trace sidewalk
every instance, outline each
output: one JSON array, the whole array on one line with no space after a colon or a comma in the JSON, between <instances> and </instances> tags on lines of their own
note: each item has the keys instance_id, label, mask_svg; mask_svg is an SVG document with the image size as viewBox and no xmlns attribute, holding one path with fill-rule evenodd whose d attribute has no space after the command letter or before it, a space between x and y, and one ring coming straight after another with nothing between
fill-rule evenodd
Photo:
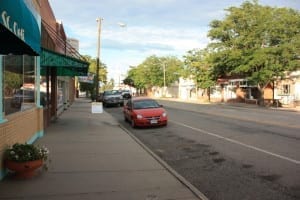
<instances>
[{"instance_id":1,"label":"sidewalk","mask_svg":"<svg viewBox=\"0 0 300 200\"><path fill-rule=\"evenodd\" d=\"M209 104L224 105L234 107L242 107L251 108L264 109L268 109L281 111L300 112L300 106L294 107L269 107L259 106L255 104L240 103L236 102L237 103L221 102L204 102L200 100L192 99L188 99L170 98L155 98L158 100L163 100L179 102L183 102L197 104Z\"/></svg>"},{"instance_id":2,"label":"sidewalk","mask_svg":"<svg viewBox=\"0 0 300 200\"><path fill-rule=\"evenodd\" d=\"M27 180L18 180L11 178L7 178L0 182L0 199L51 200L119 200L161 200L165 199L188 200L202 199L206 199L199 191L183 179L179 180L180 176L173 171L162 161L150 152L132 136L120 127L116 121L108 113L96 114L91 114L91 104L89 100L83 99L77 99L75 103L67 110L62 114L56 122L51 124L45 131L45 136L36 142L47 146L50 150L50 157L52 161L47 172L40 173L34 178Z\"/></svg>"}]
</instances>

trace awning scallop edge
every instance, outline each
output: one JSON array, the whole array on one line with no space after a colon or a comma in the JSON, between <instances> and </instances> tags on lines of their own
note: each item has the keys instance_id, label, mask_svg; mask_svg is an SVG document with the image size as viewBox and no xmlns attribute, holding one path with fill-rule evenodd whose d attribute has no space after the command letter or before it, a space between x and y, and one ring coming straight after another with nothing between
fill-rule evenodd
<instances>
[{"instance_id":1,"label":"awning scallop edge","mask_svg":"<svg viewBox=\"0 0 300 200\"><path fill-rule=\"evenodd\" d=\"M56 68L57 70L57 76L86 76L88 72L89 63L84 60L82 60L75 58L62 54L43 48L42 47L41 54L41 75L45 75L46 73L47 68Z\"/></svg>"}]
</instances>

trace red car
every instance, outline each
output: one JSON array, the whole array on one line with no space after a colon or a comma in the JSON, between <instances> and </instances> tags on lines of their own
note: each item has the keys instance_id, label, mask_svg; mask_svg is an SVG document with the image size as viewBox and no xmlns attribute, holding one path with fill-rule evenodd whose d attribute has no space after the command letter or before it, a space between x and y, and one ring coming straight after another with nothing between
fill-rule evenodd
<instances>
[{"instance_id":1,"label":"red car","mask_svg":"<svg viewBox=\"0 0 300 200\"><path fill-rule=\"evenodd\" d=\"M166 126L168 121L168 118L166 110L164 109L162 105L158 104L158 102L153 99L146 97L135 97L130 99L129 99L125 105L124 106L124 111L123 109L124 117L125 121L129 121L130 122L132 127L138 127L157 126Z\"/></svg>"}]
</instances>

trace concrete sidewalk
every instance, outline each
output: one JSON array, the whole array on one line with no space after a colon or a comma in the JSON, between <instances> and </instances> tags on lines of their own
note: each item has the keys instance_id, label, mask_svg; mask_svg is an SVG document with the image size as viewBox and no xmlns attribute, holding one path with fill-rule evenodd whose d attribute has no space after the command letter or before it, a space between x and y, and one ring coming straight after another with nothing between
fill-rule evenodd
<instances>
[{"instance_id":1,"label":"concrete sidewalk","mask_svg":"<svg viewBox=\"0 0 300 200\"><path fill-rule=\"evenodd\" d=\"M227 102L206 102L202 100L192 99L188 99L170 98L156 98L154 99L160 100L173 101L178 102L182 102L196 104L203 104L222 105L234 107L240 107L251 108L264 109L268 109L281 111L300 112L300 106L292 107L272 107L260 106L256 104L250 104L238 102L231 102L233 103Z\"/></svg>"},{"instance_id":2,"label":"concrete sidewalk","mask_svg":"<svg viewBox=\"0 0 300 200\"><path fill-rule=\"evenodd\" d=\"M17 180L9 177L0 182L0 199L61 200L83 200L87 199L92 200L113 200L117 199L124 200L155 200L170 199L183 200L206 199L200 192L174 172L167 166L152 154L129 133L123 130L113 118L108 113L98 114L91 114L91 104L89 100L83 99L77 99L75 103L66 111L62 114L56 122L51 124L46 130L45 136L36 142L45 145L50 149L50 157L52 161L47 172L41 172L33 178L28 180Z\"/></svg>"}]
</instances>

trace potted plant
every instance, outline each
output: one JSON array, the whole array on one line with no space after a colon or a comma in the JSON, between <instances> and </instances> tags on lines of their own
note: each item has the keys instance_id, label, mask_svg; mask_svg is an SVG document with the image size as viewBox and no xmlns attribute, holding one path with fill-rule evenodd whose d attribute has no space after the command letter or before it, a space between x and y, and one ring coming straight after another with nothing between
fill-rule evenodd
<instances>
[{"instance_id":1,"label":"potted plant","mask_svg":"<svg viewBox=\"0 0 300 200\"><path fill-rule=\"evenodd\" d=\"M10 170L10 171L14 171L16 176L20 178L29 178L35 175L35 170L43 166L43 168L47 170L46 160L48 159L49 151L46 147L35 146L37 145L31 144L21 144L17 143L12 146L12 147L5 150L4 154L5 164L6 168Z\"/></svg>"}]
</instances>

